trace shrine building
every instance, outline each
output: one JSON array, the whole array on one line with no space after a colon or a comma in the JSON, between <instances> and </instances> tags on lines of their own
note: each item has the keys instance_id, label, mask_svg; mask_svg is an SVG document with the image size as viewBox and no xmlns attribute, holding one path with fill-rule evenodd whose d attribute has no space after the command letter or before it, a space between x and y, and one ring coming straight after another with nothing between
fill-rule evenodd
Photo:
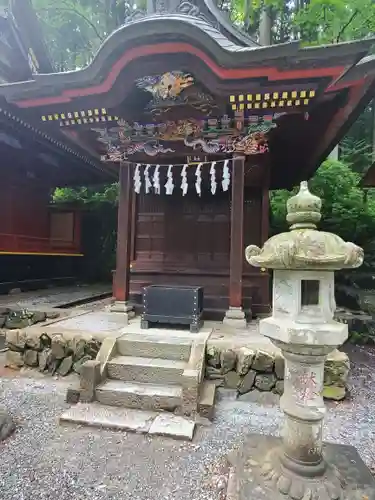
<instances>
[{"instance_id":1,"label":"shrine building","mask_svg":"<svg viewBox=\"0 0 375 500\"><path fill-rule=\"evenodd\" d=\"M199 286L204 288L205 317L243 320L269 311L269 275L265 270L252 268L245 260L244 248L252 243L261 247L269 235L269 193L270 189L289 188L310 177L344 135L375 94L375 58L367 56L373 44L372 39L315 47L303 48L299 42L260 46L233 26L211 0L196 0L195 4L170 0L168 4L148 1L147 13L136 13L106 39L88 68L63 73L39 72L26 81L0 85L1 105L29 126L80 153L91 166L86 169L76 167L71 154L61 170L54 164L59 161L54 153L43 164L39 187L58 171L67 184L77 170L83 184L93 176L119 172L119 191L117 262L113 282L113 294L118 303L141 302L143 288L150 284ZM102 172L95 170L101 162Z\"/></svg>"}]
</instances>

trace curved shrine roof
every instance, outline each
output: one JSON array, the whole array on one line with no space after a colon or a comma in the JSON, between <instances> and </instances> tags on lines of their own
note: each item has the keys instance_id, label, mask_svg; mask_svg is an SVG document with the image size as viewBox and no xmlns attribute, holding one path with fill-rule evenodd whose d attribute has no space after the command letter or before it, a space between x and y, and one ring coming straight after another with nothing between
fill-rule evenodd
<instances>
[{"instance_id":1,"label":"curved shrine roof","mask_svg":"<svg viewBox=\"0 0 375 500\"><path fill-rule=\"evenodd\" d=\"M311 173L328 152L332 149L373 95L375 82L375 57L366 57L374 41L370 39L319 47L301 48L298 41L271 46L258 46L253 41L245 40L235 31L231 33L222 22L216 24L204 15L191 15L191 11L150 15L121 26L107 38L89 66L80 70L63 73L35 75L32 81L0 86L0 95L46 129L55 127L55 134L62 134L65 120L72 118L70 125L76 139L88 138L77 125L88 126L84 109L111 107L110 115L123 117L115 108L131 93L131 87L137 78L150 75L157 70L162 72L182 69L196 73L197 80L206 84L213 97L229 104L229 98L244 100L250 92L262 96L289 94L288 99L298 92L311 92L312 100L306 99L306 109L316 130L305 124L302 132L292 119L281 125L288 137L277 131L271 178L272 187L279 187ZM304 110L283 109L277 111L298 113L303 118ZM292 180L285 181L285 165L292 173ZM307 165L301 173L300 158ZM125 114L134 102L128 100ZM271 110L264 111L256 107L261 112L270 114ZM142 64L131 64L142 59ZM236 106L231 104L230 108L234 111ZM121 81L115 85L121 74ZM144 111L139 107L139 115Z\"/></svg>"}]
</instances>

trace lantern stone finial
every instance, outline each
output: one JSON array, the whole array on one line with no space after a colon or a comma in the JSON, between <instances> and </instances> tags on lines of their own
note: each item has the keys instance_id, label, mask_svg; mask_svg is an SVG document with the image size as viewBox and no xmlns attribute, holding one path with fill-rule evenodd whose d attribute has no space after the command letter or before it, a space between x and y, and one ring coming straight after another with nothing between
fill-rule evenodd
<instances>
[{"instance_id":1,"label":"lantern stone finial","mask_svg":"<svg viewBox=\"0 0 375 500\"><path fill-rule=\"evenodd\" d=\"M310 193L307 181L300 182L300 189L297 195L290 198L287 202L287 222L291 224L290 230L297 229L308 228L315 229L317 224L321 218L321 212L322 202L320 198Z\"/></svg>"}]
</instances>

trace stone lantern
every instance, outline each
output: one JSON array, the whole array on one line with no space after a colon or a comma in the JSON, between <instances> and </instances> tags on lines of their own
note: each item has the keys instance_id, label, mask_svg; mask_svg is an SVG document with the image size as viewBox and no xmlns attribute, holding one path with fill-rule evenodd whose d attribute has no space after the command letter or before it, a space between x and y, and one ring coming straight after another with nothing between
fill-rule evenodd
<instances>
[{"instance_id":1,"label":"stone lantern","mask_svg":"<svg viewBox=\"0 0 375 500\"><path fill-rule=\"evenodd\" d=\"M363 250L352 243L345 242L337 235L317 230L316 224L321 218L321 200L309 192L307 182L302 182L299 193L287 201L287 220L290 225L290 231L270 238L261 249L255 246L246 247L246 259L252 266L273 269L273 315L260 321L260 332L271 340L283 353L285 360L285 385L280 404L285 416L282 439L253 435L243 449L241 466L237 468L237 498L241 499L346 500L374 498L363 493L371 482L371 476L362 462L366 477L360 489L361 481L357 479L351 485L349 469L354 467L348 455L337 450L341 445L329 445L323 454L322 426L325 410L322 394L324 374L324 363L328 354L344 342L348 335L347 325L336 322L333 318L335 309L334 286L334 271L344 268L355 268L363 263ZM354 448L356 467L361 460Z\"/></svg>"}]
</instances>

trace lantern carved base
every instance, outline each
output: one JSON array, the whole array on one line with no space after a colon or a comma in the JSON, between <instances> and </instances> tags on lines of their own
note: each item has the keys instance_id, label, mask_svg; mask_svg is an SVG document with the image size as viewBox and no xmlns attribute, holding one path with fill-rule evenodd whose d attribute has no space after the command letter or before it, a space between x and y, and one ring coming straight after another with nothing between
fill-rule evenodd
<instances>
[{"instance_id":1,"label":"lantern carved base","mask_svg":"<svg viewBox=\"0 0 375 500\"><path fill-rule=\"evenodd\" d=\"M308 466L297 464L291 469L284 464L281 439L270 436L251 435L240 448L229 457L230 469L230 476L228 485L227 500L354 500L375 500L375 480L354 447L334 444L325 444L324 453L326 461L316 466Z\"/></svg>"}]
</instances>

